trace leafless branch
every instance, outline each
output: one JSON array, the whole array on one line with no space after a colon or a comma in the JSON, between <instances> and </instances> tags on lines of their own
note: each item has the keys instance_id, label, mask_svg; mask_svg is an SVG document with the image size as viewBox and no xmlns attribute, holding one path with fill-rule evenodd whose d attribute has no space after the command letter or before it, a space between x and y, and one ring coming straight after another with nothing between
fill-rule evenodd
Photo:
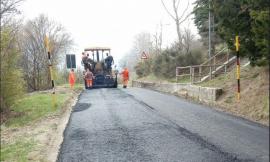
<instances>
[{"instance_id":1,"label":"leafless branch","mask_svg":"<svg viewBox=\"0 0 270 162\"><path fill-rule=\"evenodd\" d=\"M17 9L17 8L23 0L1 0L1 8L0 13L1 21L7 16L11 14L15 13L17 14L21 12Z\"/></svg>"},{"instance_id":2,"label":"leafless branch","mask_svg":"<svg viewBox=\"0 0 270 162\"><path fill-rule=\"evenodd\" d=\"M187 14L189 15L185 17L184 21L182 20L180 19L182 19L189 7L189 0L187 6L185 9L182 13L182 14L179 18L179 22L181 20L181 22L184 22L185 20L190 14ZM181 23L180 22L180 24L181 24Z\"/></svg>"},{"instance_id":3,"label":"leafless branch","mask_svg":"<svg viewBox=\"0 0 270 162\"><path fill-rule=\"evenodd\" d=\"M164 0L161 0L162 4L164 8L171 18L175 20L176 19L169 11L163 1Z\"/></svg>"}]
</instances>

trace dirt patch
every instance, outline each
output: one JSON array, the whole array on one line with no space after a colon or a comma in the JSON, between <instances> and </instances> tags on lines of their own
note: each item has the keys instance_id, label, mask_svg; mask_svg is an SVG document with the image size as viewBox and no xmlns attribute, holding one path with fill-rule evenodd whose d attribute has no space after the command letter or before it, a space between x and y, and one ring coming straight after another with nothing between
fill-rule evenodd
<instances>
[{"instance_id":1,"label":"dirt patch","mask_svg":"<svg viewBox=\"0 0 270 162\"><path fill-rule=\"evenodd\" d=\"M56 161L59 149L61 144L63 140L63 133L70 116L72 110L72 106L76 103L80 91L71 91L70 89L61 87L57 92L65 91L72 94L70 98L66 102L58 113L50 115L35 122L23 127L15 128L8 128L1 126L1 143L4 144L12 143L15 139L19 139L25 137L34 140L37 145L33 151L28 154L28 161L41 161L52 162Z\"/></svg>"}]
</instances>

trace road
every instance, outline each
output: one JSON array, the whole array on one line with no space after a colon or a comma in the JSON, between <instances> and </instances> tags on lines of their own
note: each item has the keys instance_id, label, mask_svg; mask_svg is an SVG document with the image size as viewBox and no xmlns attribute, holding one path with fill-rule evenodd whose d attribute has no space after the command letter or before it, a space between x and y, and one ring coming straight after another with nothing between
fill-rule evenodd
<instances>
[{"instance_id":1,"label":"road","mask_svg":"<svg viewBox=\"0 0 270 162\"><path fill-rule=\"evenodd\" d=\"M69 123L64 133L64 140L58 158L58 162L122 161L126 161L181 162L218 162L241 161L269 161L269 128L249 121L226 114L204 106L192 103L174 96L140 88L132 88L124 89L121 88L117 89L102 89L86 90L80 95L79 99L72 112Z\"/></svg>"}]
</instances>

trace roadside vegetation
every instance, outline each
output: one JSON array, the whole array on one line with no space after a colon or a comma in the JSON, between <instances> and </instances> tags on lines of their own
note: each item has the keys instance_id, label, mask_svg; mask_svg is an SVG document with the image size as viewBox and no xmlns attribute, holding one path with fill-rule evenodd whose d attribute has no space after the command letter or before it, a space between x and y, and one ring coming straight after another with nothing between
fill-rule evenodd
<instances>
[{"instance_id":1,"label":"roadside vegetation","mask_svg":"<svg viewBox=\"0 0 270 162\"><path fill-rule=\"evenodd\" d=\"M1 143L1 161L16 161L25 162L29 161L27 155L28 157L28 153L34 150L34 149L37 145L37 143L32 139L23 138L19 138L13 143L9 144L5 144Z\"/></svg>"},{"instance_id":2,"label":"roadside vegetation","mask_svg":"<svg viewBox=\"0 0 270 162\"><path fill-rule=\"evenodd\" d=\"M230 0L226 1L212 0L195 0L192 13L194 14L194 22L199 32L200 39L196 40L190 30L182 25L189 14L185 11L178 10L178 4L185 5L182 1L174 1L166 2L162 0L162 5L175 24L176 28L177 39L168 47L162 49L162 24L155 34L147 33L140 33L134 39L134 46L126 56L122 60L122 67L126 66L136 73L136 80L142 81L176 83L176 78L175 73L177 66L182 67L194 65L199 65L209 59L209 9L211 14L210 18L211 22L211 46L210 50L211 56L225 47L229 49L230 54L236 55L235 48L235 37L237 34L240 38L240 54L241 60L247 60L251 63L246 67L241 68L241 101L237 102L235 98L235 92L237 87L235 69L224 75L219 75L212 80L198 84L201 86L216 87L222 88L224 93L217 102L216 105L224 110L243 117L269 125L269 64L270 57L269 39L270 35L269 28L270 21L269 14L270 3L266 0L248 0L240 1ZM190 83L190 76L177 80L183 83ZM141 59L141 55L143 51L147 53L148 59ZM229 69L235 68L234 64ZM173 8L168 7L170 4Z\"/></svg>"},{"instance_id":3,"label":"roadside vegetation","mask_svg":"<svg viewBox=\"0 0 270 162\"><path fill-rule=\"evenodd\" d=\"M227 74L220 75L212 80L198 84L201 86L206 87L217 87L222 88L223 94L214 104L216 108L220 108L221 110L261 123L269 126L269 66L263 67L253 67L249 65L245 67L241 67L240 84L241 82L241 96L240 101L237 101L236 96L237 83L236 78L236 68Z\"/></svg>"},{"instance_id":4,"label":"roadside vegetation","mask_svg":"<svg viewBox=\"0 0 270 162\"><path fill-rule=\"evenodd\" d=\"M51 132L56 131L57 123L67 109L65 105L75 98L82 89L82 84L77 84L73 90L70 90L69 86L63 84L67 83L66 78L62 79L65 75L61 71L61 63L66 51L72 48L73 42L70 35L61 24L54 21L42 14L30 20L23 21L21 17L19 7L25 0L1 0L1 10L0 14L1 20L0 66L0 101L1 123L1 161L42 161L41 155L48 144L47 142L54 136ZM52 106L51 78L48 66L47 52L44 43L44 39L47 34L49 38L51 57L54 72L53 75L56 80L56 107Z\"/></svg>"},{"instance_id":5,"label":"roadside vegetation","mask_svg":"<svg viewBox=\"0 0 270 162\"><path fill-rule=\"evenodd\" d=\"M130 69L136 72L138 79L149 76L154 76L161 79L169 80L175 77L175 68L178 66L187 66L200 64L209 58L208 52L209 38L209 20L208 13L210 5L211 18L211 49L210 47L211 56L218 52L221 46L228 47L231 53L235 53L235 36L239 34L240 40L240 54L242 58L248 58L252 67L259 66L264 66L268 65L269 55L269 19L269 4L267 0L251 0L237 1L231 0L227 1L211 0L213 1L203 0L196 0L194 4L193 12L181 11L177 9L180 2L183 6L185 2L181 2L177 1L165 2L167 3L162 2L165 10L175 23L176 25L177 40L168 47L162 49L162 24L155 34L147 33L141 33L135 36L134 41L134 45L130 52L126 54L121 61L122 67L126 66ZM192 12L194 15L194 22L199 31L200 39L196 40L193 33L187 28L182 26L183 21L185 21ZM142 52L146 53L149 59L143 60L141 59ZM169 5L174 6L173 10L169 10Z\"/></svg>"},{"instance_id":6,"label":"roadside vegetation","mask_svg":"<svg viewBox=\"0 0 270 162\"><path fill-rule=\"evenodd\" d=\"M55 95L56 99L56 106L55 108L52 104L52 96L51 92L33 92L35 93L28 94L22 99L16 101L14 105L11 106L11 108L12 116L5 121L5 126L10 127L20 127L35 121L47 115L49 115L55 113L60 110L61 107L70 95L64 92Z\"/></svg>"},{"instance_id":7,"label":"roadside vegetation","mask_svg":"<svg viewBox=\"0 0 270 162\"><path fill-rule=\"evenodd\" d=\"M51 121L56 120L61 117L66 108L65 106L73 97L78 95L78 94L83 88L83 84L75 84L74 91L70 90L69 85L65 84L57 87L56 94L56 103L57 107L52 106L52 96L51 91L43 91L30 93L26 94L16 101L10 108L10 114L5 114L6 116L1 116L2 121L1 126L1 161L35 161L38 159L45 158L40 156L35 157L31 153L44 150L46 146L45 142L50 139L46 135L52 130L56 128L57 125L51 123ZM39 136L44 136L46 137L41 138Z\"/></svg>"},{"instance_id":8,"label":"roadside vegetation","mask_svg":"<svg viewBox=\"0 0 270 162\"><path fill-rule=\"evenodd\" d=\"M9 113L11 107L16 101L21 96L25 93L50 89L51 87L51 80L48 65L47 51L45 50L44 39L46 35L49 37L52 59L51 59L54 66L54 76L60 68L57 66L64 57L64 52L72 47L73 42L70 36L62 25L49 19L48 17L42 14L31 20L27 20L24 24L20 16L20 12L18 8L23 2L23 0L3 0L1 3L1 50L0 58L1 64L0 91L1 89L0 100L1 104L0 109L1 113Z\"/></svg>"}]
</instances>

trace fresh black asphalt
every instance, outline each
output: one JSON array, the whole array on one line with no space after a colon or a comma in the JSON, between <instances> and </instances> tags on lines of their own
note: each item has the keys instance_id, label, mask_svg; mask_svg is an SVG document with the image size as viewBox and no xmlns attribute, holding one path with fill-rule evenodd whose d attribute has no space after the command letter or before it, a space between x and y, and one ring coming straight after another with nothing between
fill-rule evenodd
<instances>
[{"instance_id":1,"label":"fresh black asphalt","mask_svg":"<svg viewBox=\"0 0 270 162\"><path fill-rule=\"evenodd\" d=\"M160 93L154 91L137 88L120 89L100 89L86 90L81 94L77 103L74 107L68 124L64 134L64 139L58 157L58 162L83 162L98 161L102 162L109 161L125 161L182 162L219 162L242 161L261 161L265 162L269 161L269 128L247 120L216 111L208 107L192 103L174 96Z\"/></svg>"}]
</instances>

